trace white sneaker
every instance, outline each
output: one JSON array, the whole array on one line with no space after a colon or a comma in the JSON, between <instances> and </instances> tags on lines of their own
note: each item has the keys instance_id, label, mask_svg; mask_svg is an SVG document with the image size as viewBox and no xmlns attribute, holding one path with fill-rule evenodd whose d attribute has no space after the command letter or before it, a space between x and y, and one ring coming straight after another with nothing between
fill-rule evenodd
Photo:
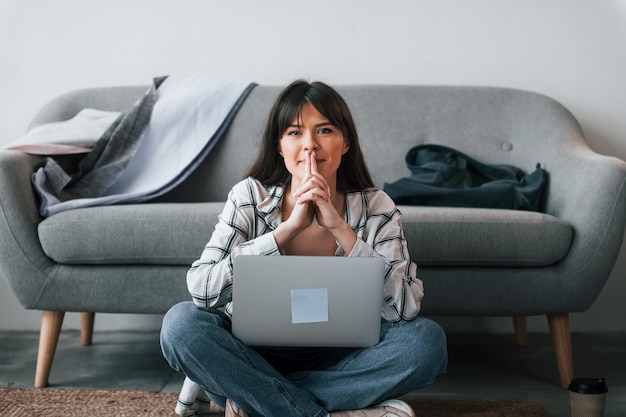
<instances>
[{"instance_id":1,"label":"white sneaker","mask_svg":"<svg viewBox=\"0 0 626 417\"><path fill-rule=\"evenodd\" d=\"M413 409L406 403L400 400L392 399L393 400L388 400L367 408L358 410L337 411L330 413L330 417L415 417Z\"/></svg>"},{"instance_id":2,"label":"white sneaker","mask_svg":"<svg viewBox=\"0 0 626 417\"><path fill-rule=\"evenodd\" d=\"M373 407L392 408L404 413L410 417L415 417L414 411L410 405L403 401L396 399L391 399L378 404ZM386 414L382 415L391 417L396 415L404 417L402 414Z\"/></svg>"},{"instance_id":3,"label":"white sneaker","mask_svg":"<svg viewBox=\"0 0 626 417\"><path fill-rule=\"evenodd\" d=\"M183 417L204 416L208 416L212 412L211 407L211 401L207 398L201 397L203 396L198 396L193 403L191 403L184 401L180 398L178 398L177 403L175 407L175 412L178 416Z\"/></svg>"}]
</instances>

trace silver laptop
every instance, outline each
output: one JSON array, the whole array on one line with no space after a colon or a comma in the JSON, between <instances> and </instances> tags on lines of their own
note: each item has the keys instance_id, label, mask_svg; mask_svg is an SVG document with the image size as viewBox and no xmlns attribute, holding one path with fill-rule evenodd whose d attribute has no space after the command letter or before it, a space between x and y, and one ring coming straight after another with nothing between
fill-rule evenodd
<instances>
[{"instance_id":1,"label":"silver laptop","mask_svg":"<svg viewBox=\"0 0 626 417\"><path fill-rule=\"evenodd\" d=\"M352 347L370 347L379 342L385 264L382 258L299 256L260 256L240 255L234 259L232 327L233 335L249 346Z\"/></svg>"}]
</instances>

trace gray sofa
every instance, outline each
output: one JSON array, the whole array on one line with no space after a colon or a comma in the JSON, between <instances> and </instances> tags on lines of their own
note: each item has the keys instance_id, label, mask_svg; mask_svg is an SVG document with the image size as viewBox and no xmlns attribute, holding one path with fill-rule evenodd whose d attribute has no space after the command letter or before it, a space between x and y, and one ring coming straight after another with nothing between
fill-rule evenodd
<instances>
[{"instance_id":1,"label":"gray sofa","mask_svg":"<svg viewBox=\"0 0 626 417\"><path fill-rule=\"evenodd\" d=\"M611 272L623 240L626 215L626 162L591 151L576 120L562 105L540 94L504 88L438 86L376 86L338 86L354 113L362 147L375 180L379 187L409 175L403 159L410 148L418 144L435 143L455 148L487 164L512 164L530 173L539 162L549 176L542 212L471 208L400 206L412 258L417 262L426 293L422 314L434 316L514 316L520 344L524 344L525 316L546 314L554 340L561 385L566 386L574 374L568 314L590 308ZM90 343L94 312L160 314L179 301L189 299L184 276L191 262L198 258L213 229L229 188L239 179L257 149L264 118L281 87L257 86L250 94L225 135L196 172L174 190L156 201L140 204L84 208L56 214L44 220L39 215L29 178L40 158L13 151L0 151L0 271L24 308L43 311L35 386L47 385L64 312L83 312L85 331L83 343ZM33 119L31 126L68 119L84 108L125 111L145 92L146 86L86 89L65 94L47 103Z\"/></svg>"}]
</instances>

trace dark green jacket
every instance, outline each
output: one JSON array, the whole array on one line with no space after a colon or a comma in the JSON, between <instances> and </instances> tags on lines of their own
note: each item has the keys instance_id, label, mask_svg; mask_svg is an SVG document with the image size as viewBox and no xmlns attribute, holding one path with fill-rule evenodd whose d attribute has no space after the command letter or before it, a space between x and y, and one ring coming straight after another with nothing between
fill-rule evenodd
<instances>
[{"instance_id":1,"label":"dark green jacket","mask_svg":"<svg viewBox=\"0 0 626 417\"><path fill-rule=\"evenodd\" d=\"M443 146L430 144L416 146L408 151L405 160L411 175L392 183L384 183L384 191L398 204L413 205L469 207L514 209L540 211L542 194L547 178L546 172L537 164L535 171L527 175L519 168L508 165L488 165L481 163L454 149Z\"/></svg>"}]
</instances>

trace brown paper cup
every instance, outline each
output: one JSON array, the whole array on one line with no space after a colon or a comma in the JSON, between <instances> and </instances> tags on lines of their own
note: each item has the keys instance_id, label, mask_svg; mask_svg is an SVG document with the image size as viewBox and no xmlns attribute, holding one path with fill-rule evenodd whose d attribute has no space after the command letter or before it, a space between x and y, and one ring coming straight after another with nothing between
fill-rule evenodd
<instances>
[{"instance_id":1,"label":"brown paper cup","mask_svg":"<svg viewBox=\"0 0 626 417\"><path fill-rule=\"evenodd\" d=\"M574 392L570 392L571 414L572 417L603 417L604 413L606 394L582 394Z\"/></svg>"},{"instance_id":2,"label":"brown paper cup","mask_svg":"<svg viewBox=\"0 0 626 417\"><path fill-rule=\"evenodd\" d=\"M608 390L604 378L580 378L573 379L569 386L570 395L571 417L603 417L606 398L606 394Z\"/></svg>"}]
</instances>

